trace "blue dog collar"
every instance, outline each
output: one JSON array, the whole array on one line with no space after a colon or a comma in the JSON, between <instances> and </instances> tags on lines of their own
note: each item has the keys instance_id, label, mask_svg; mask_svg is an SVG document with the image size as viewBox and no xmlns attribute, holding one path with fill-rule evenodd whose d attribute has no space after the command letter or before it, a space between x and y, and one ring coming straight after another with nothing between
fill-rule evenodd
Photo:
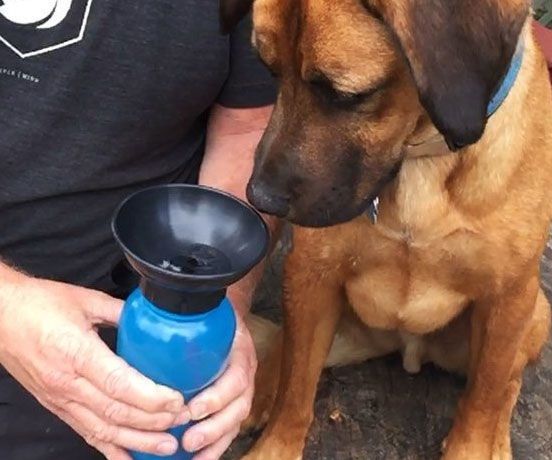
<instances>
[{"instance_id":1,"label":"blue dog collar","mask_svg":"<svg viewBox=\"0 0 552 460\"><path fill-rule=\"evenodd\" d=\"M509 67L508 71L502 81L500 86L492 98L487 109L487 117L491 117L501 106L508 96L516 81L521 69L525 47L524 39L520 36L516 50Z\"/></svg>"}]
</instances>

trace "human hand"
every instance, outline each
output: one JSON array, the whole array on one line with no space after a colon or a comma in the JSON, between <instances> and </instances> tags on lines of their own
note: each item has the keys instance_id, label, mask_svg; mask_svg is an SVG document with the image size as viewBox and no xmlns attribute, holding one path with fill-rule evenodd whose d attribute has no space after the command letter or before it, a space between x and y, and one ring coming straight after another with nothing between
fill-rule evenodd
<instances>
[{"instance_id":1,"label":"human hand","mask_svg":"<svg viewBox=\"0 0 552 460\"><path fill-rule=\"evenodd\" d=\"M251 336L243 321L238 317L237 331L230 356L227 370L214 384L190 401L189 408L193 419L202 421L188 429L183 438L183 447L190 452L197 452L193 460L218 460L229 446L239 432L241 422L249 415L254 391L254 379L257 363L255 350Z\"/></svg>"},{"instance_id":2,"label":"human hand","mask_svg":"<svg viewBox=\"0 0 552 460\"><path fill-rule=\"evenodd\" d=\"M18 274L13 281L0 285L0 362L40 403L67 423L90 444L111 460L131 460L125 449L159 454L173 454L179 442L164 430L186 422L189 417L181 394L173 390L156 384L140 374L111 352L98 336L95 328L101 324L117 324L122 308L122 302L96 291L61 283L36 279Z\"/></svg>"}]
</instances>

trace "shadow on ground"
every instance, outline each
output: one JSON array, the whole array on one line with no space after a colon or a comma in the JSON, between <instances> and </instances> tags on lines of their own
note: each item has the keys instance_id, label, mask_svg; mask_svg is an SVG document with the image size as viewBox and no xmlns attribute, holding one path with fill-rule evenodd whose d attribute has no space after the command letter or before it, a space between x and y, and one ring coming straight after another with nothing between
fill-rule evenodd
<instances>
[{"instance_id":1,"label":"shadow on ground","mask_svg":"<svg viewBox=\"0 0 552 460\"><path fill-rule=\"evenodd\" d=\"M304 460L384 460L439 459L440 444L451 425L456 403L464 384L463 380L427 365L419 375L410 376L404 372L399 357L392 356L358 365L326 371L320 383L315 410L315 421L311 429ZM512 434L515 460L552 460L552 344L548 344L538 365L526 371L523 391L514 416ZM255 311L273 319L278 319L280 307L280 277L282 261L288 238L284 238L267 269L266 276L257 296ZM542 268L543 284L552 300L552 241L545 251ZM241 437L232 447L224 459L231 460L238 459L253 442L254 437ZM337 410L340 415L335 422L331 416Z\"/></svg>"}]
</instances>

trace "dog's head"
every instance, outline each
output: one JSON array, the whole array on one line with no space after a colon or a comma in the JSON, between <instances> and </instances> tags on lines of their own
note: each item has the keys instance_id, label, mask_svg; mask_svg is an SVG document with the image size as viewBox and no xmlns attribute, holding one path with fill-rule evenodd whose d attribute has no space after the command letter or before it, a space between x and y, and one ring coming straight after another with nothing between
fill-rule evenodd
<instances>
[{"instance_id":1,"label":"dog's head","mask_svg":"<svg viewBox=\"0 0 552 460\"><path fill-rule=\"evenodd\" d=\"M369 202L400 168L405 144L432 124L441 132L453 151L479 141L485 128L487 106L513 56L520 33L528 14L528 0L255 0L254 5L254 27L253 42L261 58L280 81L280 92L270 124L257 150L254 173L248 187L248 199L259 209L306 226L326 226L346 221L362 213ZM222 27L228 31L252 4L253 0L221 0Z\"/></svg>"}]
</instances>

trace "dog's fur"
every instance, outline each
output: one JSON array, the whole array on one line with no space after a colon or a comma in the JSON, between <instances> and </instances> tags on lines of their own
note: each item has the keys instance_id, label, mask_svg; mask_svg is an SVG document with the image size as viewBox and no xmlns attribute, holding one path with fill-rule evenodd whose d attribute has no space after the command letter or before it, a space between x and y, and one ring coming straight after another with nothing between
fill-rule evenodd
<instances>
[{"instance_id":1,"label":"dog's fur","mask_svg":"<svg viewBox=\"0 0 552 460\"><path fill-rule=\"evenodd\" d=\"M258 373L256 396L248 426L268 425L247 460L294 460L301 457L311 419L317 384L323 365L357 361L402 350L406 369L414 373L428 360L448 370L467 374L468 382L442 453L447 460L511 459L510 418L520 390L523 368L537 357L549 333L550 307L539 285L539 261L548 233L552 204L548 191L552 183L552 100L546 65L530 31L528 2L524 0L256 0L254 6L254 42L261 57L280 79L281 89L271 123L258 149L255 170L249 186L249 199L259 208L295 222L293 246L285 266L283 331L276 332ZM522 69L511 92L496 114L487 121L485 108L510 64L520 33L525 44ZM406 145L423 143L438 131L455 153L410 159ZM377 225L361 212L376 194L381 202ZM244 1L231 1L244 11Z\"/></svg>"}]
</instances>

